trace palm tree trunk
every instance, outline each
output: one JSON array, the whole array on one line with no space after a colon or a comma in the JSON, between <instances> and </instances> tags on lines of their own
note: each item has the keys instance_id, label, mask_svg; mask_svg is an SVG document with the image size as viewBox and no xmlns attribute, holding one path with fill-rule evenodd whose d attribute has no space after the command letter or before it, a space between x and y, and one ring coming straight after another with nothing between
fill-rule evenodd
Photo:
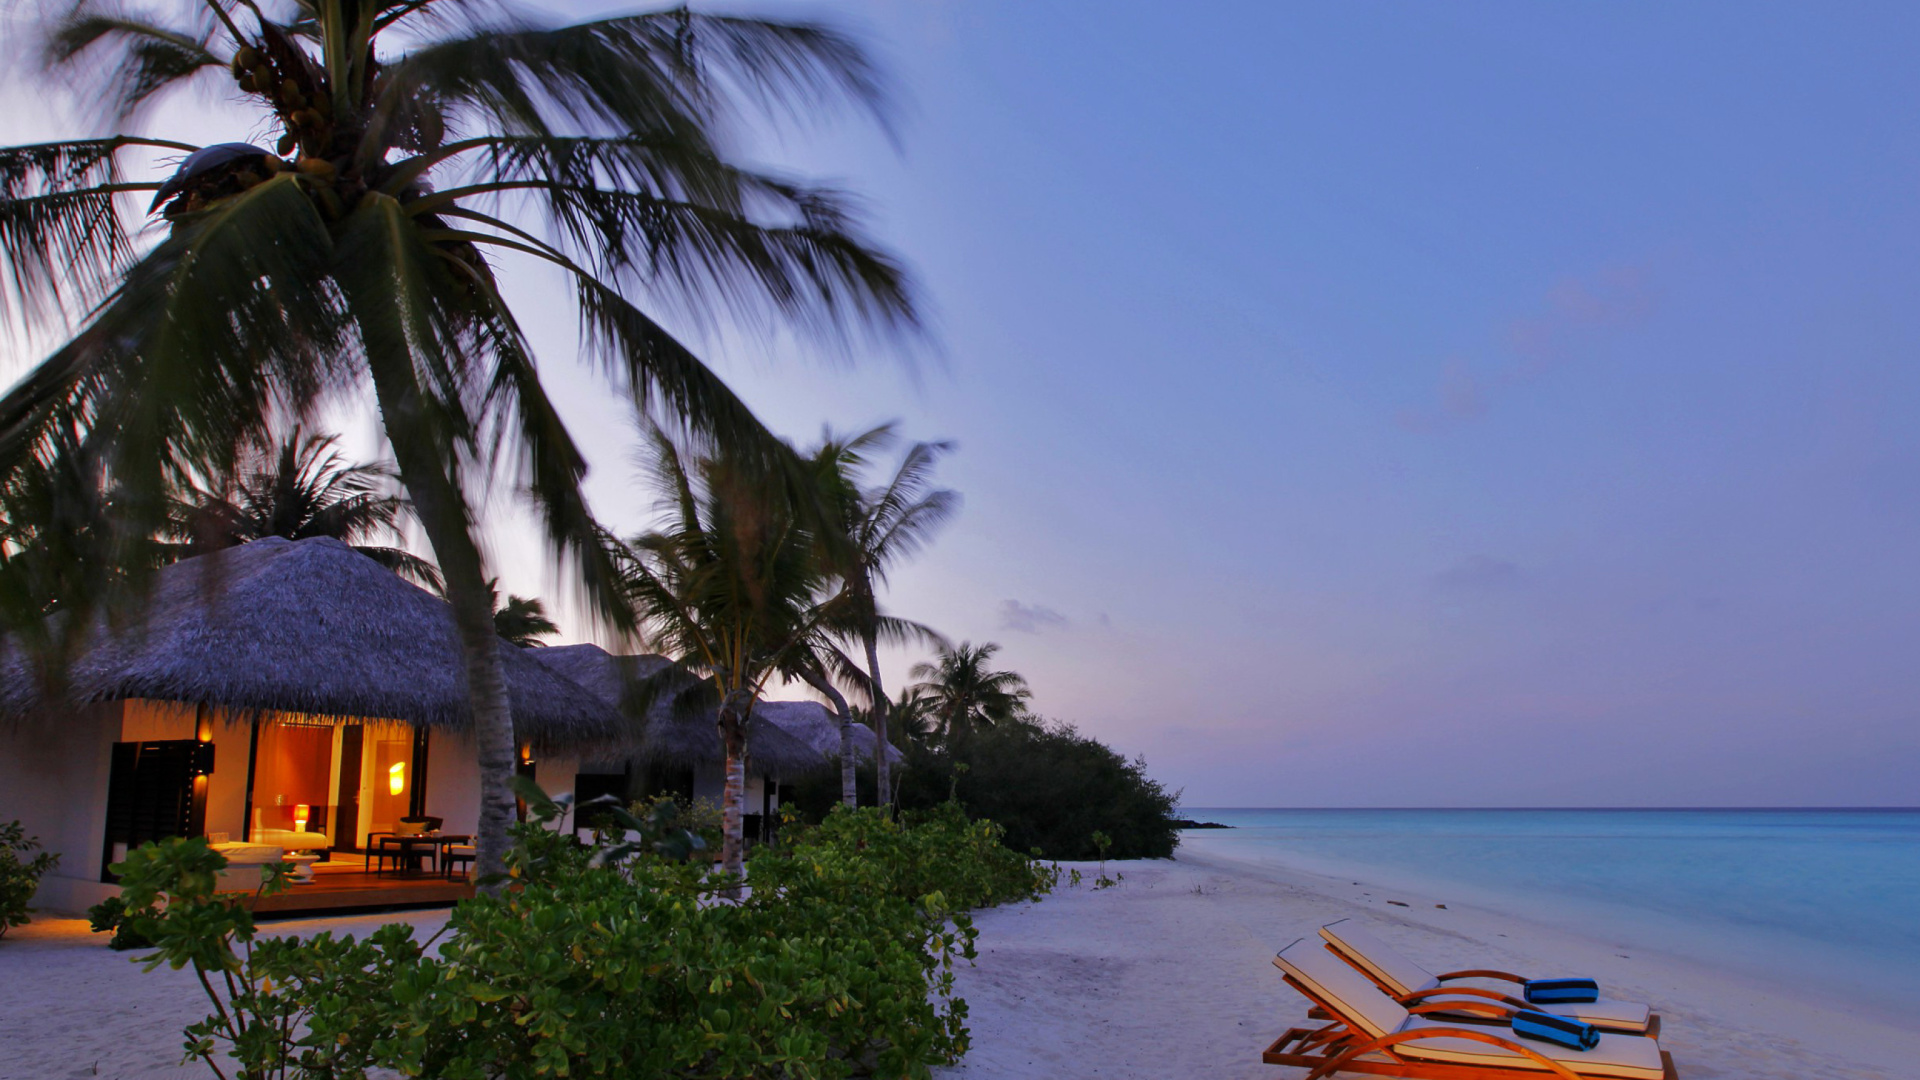
<instances>
[{"instance_id":1,"label":"palm tree trunk","mask_svg":"<svg viewBox=\"0 0 1920 1080\"><path fill-rule=\"evenodd\" d=\"M870 632L863 634L872 700L872 713L876 737L876 799L882 807L890 806L894 800L889 783L889 748L888 727L890 704L882 685L877 654L877 636Z\"/></svg>"},{"instance_id":2,"label":"palm tree trunk","mask_svg":"<svg viewBox=\"0 0 1920 1080\"><path fill-rule=\"evenodd\" d=\"M744 873L743 810L745 791L746 726L752 703L752 696L742 691L733 691L723 698L717 721L725 755L722 801L723 834L722 845L722 872L738 877ZM726 890L728 897L738 897L738 889Z\"/></svg>"},{"instance_id":3,"label":"palm tree trunk","mask_svg":"<svg viewBox=\"0 0 1920 1080\"><path fill-rule=\"evenodd\" d=\"M480 778L480 801L475 849L475 875L484 891L497 892L505 871L504 857L510 844L509 829L516 817L511 781L517 765L517 746L501 655L492 620L491 597L464 500L437 445L423 433L418 398L409 380L395 377L394 365L377 362L370 364L385 430L395 453L398 470L443 575L445 594L453 612L464 655L474 741ZM411 365L403 356L397 364Z\"/></svg>"},{"instance_id":4,"label":"palm tree trunk","mask_svg":"<svg viewBox=\"0 0 1920 1080\"><path fill-rule=\"evenodd\" d=\"M842 803L851 809L857 807L857 749L854 744L852 715L847 700L830 681L816 673L808 672L801 676L812 688L828 697L834 708L839 722L841 771Z\"/></svg>"}]
</instances>

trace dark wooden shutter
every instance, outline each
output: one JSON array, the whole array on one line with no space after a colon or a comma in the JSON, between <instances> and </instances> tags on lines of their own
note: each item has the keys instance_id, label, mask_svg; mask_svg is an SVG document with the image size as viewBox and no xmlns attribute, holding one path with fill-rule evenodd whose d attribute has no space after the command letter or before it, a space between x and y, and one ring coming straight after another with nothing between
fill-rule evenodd
<instances>
[{"instance_id":1,"label":"dark wooden shutter","mask_svg":"<svg viewBox=\"0 0 1920 1080\"><path fill-rule=\"evenodd\" d=\"M112 862L115 844L123 844L130 850L146 842L178 836L199 836L204 830L204 801L194 799L195 767L205 752L194 739L115 743L112 748L102 875L105 881L115 880L105 867Z\"/></svg>"}]
</instances>

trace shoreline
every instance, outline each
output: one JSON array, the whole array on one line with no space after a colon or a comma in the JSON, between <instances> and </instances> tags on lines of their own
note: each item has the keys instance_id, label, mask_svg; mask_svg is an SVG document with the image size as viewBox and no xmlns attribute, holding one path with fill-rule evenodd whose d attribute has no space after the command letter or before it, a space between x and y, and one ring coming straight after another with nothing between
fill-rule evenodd
<instances>
[{"instance_id":1,"label":"shoreline","mask_svg":"<svg viewBox=\"0 0 1920 1080\"><path fill-rule=\"evenodd\" d=\"M1920 1033L1832 1003L1789 993L1638 945L1591 938L1487 909L1477 903L1396 886L1359 886L1303 868L1220 856L1186 839L1172 861L1109 863L1125 880L1113 889L1090 889L1097 864L1061 864L1082 870L1086 882L1030 905L977 912L980 958L959 972L957 991L969 1001L974 1048L963 1064L936 1073L946 1080L985 1078L1218 1076L1291 1080L1299 1071L1261 1064L1258 1053L1287 1027L1304 1022L1307 1002L1283 984L1270 962L1272 953L1337 918L1355 918L1432 969L1491 966L1556 975L1592 975L1610 996L1645 1001L1663 1015L1662 1046L1674 1054L1679 1075L1688 1080L1892 1080L1909 1076L1920 1053Z\"/></svg>"}]
</instances>

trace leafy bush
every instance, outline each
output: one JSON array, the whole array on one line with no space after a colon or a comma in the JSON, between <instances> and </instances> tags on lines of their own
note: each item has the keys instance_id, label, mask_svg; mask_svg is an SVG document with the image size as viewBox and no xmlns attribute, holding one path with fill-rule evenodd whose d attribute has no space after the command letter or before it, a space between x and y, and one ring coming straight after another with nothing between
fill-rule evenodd
<instances>
[{"instance_id":1,"label":"leafy bush","mask_svg":"<svg viewBox=\"0 0 1920 1080\"><path fill-rule=\"evenodd\" d=\"M590 847L540 825L568 808L542 795L528 800L534 822L517 828L508 889L458 904L439 941L414 942L409 927L390 924L362 941L328 935L258 941L245 905L211 891L221 857L196 839L143 846L121 866L131 921L159 950L146 962L195 967L216 1004L216 1015L188 1030L187 1054L215 1064L223 1052L238 1062L242 1080L363 1078L370 1069L443 1079L620 1076L835 1078L859 1073L927 1078L931 1066L956 1060L966 1050L965 1003L951 995L953 963L974 956L975 931L960 906L1039 896L1057 875L999 846L994 826L969 821L954 807L903 825L874 811L842 812L750 861L750 894L736 903L718 897L738 883L685 858L693 837L664 831L666 812L644 820L616 809L623 830Z\"/></svg>"},{"instance_id":2,"label":"leafy bush","mask_svg":"<svg viewBox=\"0 0 1920 1080\"><path fill-rule=\"evenodd\" d=\"M958 803L945 803L928 811L906 814L898 822L872 806L853 811L837 805L817 827L790 825L782 832L783 848L758 853L750 866L750 879L758 890L767 888L770 879L784 884L792 877L786 866L796 863L813 865L816 876L852 891L841 894L848 904L862 896L884 894L911 901L933 898L944 909L969 909L1040 898L1057 883L1058 870L1015 852L1003 843L1004 830L994 822L970 820ZM822 876L820 866L842 867L837 875Z\"/></svg>"},{"instance_id":3,"label":"leafy bush","mask_svg":"<svg viewBox=\"0 0 1920 1080\"><path fill-rule=\"evenodd\" d=\"M991 819L1003 828L1006 846L1064 860L1159 858L1170 857L1179 838L1173 812L1178 798L1146 774L1144 760L1128 761L1112 749L1062 723L1015 721L970 733L954 748L916 744L908 748L899 801L903 809L926 808L956 798L973 818ZM1093 838L1097 832L1110 838L1110 848L1103 854Z\"/></svg>"},{"instance_id":4,"label":"leafy bush","mask_svg":"<svg viewBox=\"0 0 1920 1080\"><path fill-rule=\"evenodd\" d=\"M700 839L707 849L718 850L722 839L724 826L721 808L717 801L710 799L690 799L663 793L632 803L631 813L641 817L658 818L668 827L685 830Z\"/></svg>"},{"instance_id":5,"label":"leafy bush","mask_svg":"<svg viewBox=\"0 0 1920 1080\"><path fill-rule=\"evenodd\" d=\"M18 820L0 824L0 938L12 927L27 924L33 910L29 905L42 876L58 864L59 855L45 852L25 858L30 853L41 848L38 839L26 837L22 824Z\"/></svg>"}]
</instances>

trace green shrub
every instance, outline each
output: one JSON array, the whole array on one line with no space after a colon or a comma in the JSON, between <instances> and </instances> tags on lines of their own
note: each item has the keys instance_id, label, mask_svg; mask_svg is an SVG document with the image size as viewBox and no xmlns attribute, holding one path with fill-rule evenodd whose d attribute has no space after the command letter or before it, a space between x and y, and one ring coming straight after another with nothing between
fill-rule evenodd
<instances>
[{"instance_id":1,"label":"green shrub","mask_svg":"<svg viewBox=\"0 0 1920 1080\"><path fill-rule=\"evenodd\" d=\"M39 839L26 837L22 824L18 820L0 824L0 938L12 927L28 924L33 909L28 905L37 890L40 879L57 865L60 856L47 852L25 857L40 848Z\"/></svg>"},{"instance_id":2,"label":"green shrub","mask_svg":"<svg viewBox=\"0 0 1920 1080\"><path fill-rule=\"evenodd\" d=\"M857 1074L921 1078L966 1051L965 1002L952 996L954 961L974 956L975 931L961 907L1039 896L1054 884L1056 872L1005 850L994 827L948 808L902 824L871 810L837 813L750 861L748 895L734 903L719 898L737 883L685 858L694 838L668 830L670 807L645 820L617 811L628 832L590 847L540 825L566 811L566 803L526 792L534 823L517 827L506 890L459 904L438 939L415 943L406 925L385 926L364 941L328 936L258 940L245 906L211 891L220 856L200 841L176 840L141 848L120 865L134 928L157 944L149 965L191 966L203 973L217 1013L187 1031L187 1054L214 1063L223 1052L238 1062L240 1080L346 1080L375 1070L452 1080L565 1076L836 1078Z\"/></svg>"},{"instance_id":3,"label":"green shrub","mask_svg":"<svg viewBox=\"0 0 1920 1080\"><path fill-rule=\"evenodd\" d=\"M1129 761L1103 744L1062 723L1015 721L968 734L955 749L917 744L909 746L899 799L902 809L928 808L956 798L973 818L990 819L1003 827L1005 845L1020 851L1036 851L1052 860L1165 858L1171 855L1180 837L1173 813L1178 798L1146 774L1144 760ZM1110 846L1103 856L1094 834L1110 837Z\"/></svg>"},{"instance_id":4,"label":"green shrub","mask_svg":"<svg viewBox=\"0 0 1920 1080\"><path fill-rule=\"evenodd\" d=\"M712 799L690 799L663 793L632 803L630 813L641 818L658 818L667 827L684 830L701 840L705 848L717 851L722 841L724 824L720 805Z\"/></svg>"}]
</instances>

